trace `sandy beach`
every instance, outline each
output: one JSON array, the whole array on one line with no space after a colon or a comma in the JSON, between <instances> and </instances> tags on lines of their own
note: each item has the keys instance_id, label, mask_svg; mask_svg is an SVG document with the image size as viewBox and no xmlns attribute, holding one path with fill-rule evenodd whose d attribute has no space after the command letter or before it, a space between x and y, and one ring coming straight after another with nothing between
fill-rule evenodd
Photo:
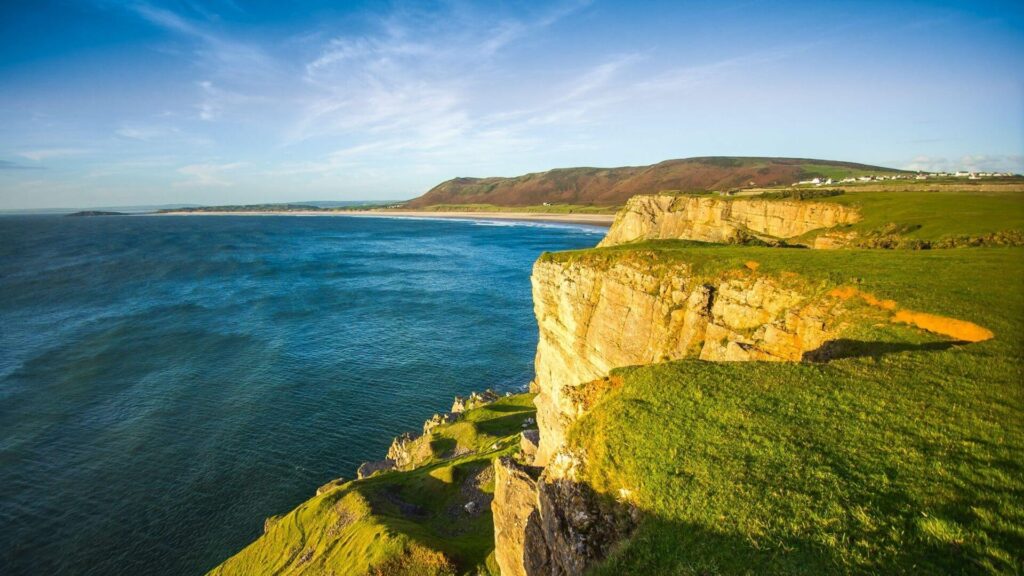
<instances>
[{"instance_id":1,"label":"sandy beach","mask_svg":"<svg viewBox=\"0 0 1024 576\"><path fill-rule=\"evenodd\" d=\"M164 212L154 215L161 216L304 216L382 217L415 218L435 219L502 220L542 222L572 224L582 224L609 227L615 216L611 214L567 214L516 212L436 212L401 210L366 210L364 211L198 211L184 211Z\"/></svg>"}]
</instances>

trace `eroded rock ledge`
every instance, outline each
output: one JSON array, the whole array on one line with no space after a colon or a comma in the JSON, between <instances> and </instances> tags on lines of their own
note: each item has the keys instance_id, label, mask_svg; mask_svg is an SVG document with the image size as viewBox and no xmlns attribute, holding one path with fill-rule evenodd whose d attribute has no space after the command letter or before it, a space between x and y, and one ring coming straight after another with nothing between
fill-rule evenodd
<instances>
[{"instance_id":1,"label":"eroded rock ledge","mask_svg":"<svg viewBox=\"0 0 1024 576\"><path fill-rule=\"evenodd\" d=\"M642 195L631 198L620 212L600 246L611 246L640 240L663 239L681 239L722 243L736 243L752 237L770 241L791 239L815 230L826 229L859 221L861 217L857 209L835 203L787 200L729 199L705 197L664 195ZM819 248L837 247L843 243L822 242L815 246Z\"/></svg>"}]
</instances>

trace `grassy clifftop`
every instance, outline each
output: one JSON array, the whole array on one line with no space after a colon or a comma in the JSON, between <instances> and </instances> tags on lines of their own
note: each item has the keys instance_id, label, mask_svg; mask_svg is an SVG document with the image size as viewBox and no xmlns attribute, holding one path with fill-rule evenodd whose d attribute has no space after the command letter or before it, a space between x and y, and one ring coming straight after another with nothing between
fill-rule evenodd
<instances>
[{"instance_id":1,"label":"grassy clifftop","mask_svg":"<svg viewBox=\"0 0 1024 576\"><path fill-rule=\"evenodd\" d=\"M848 227L848 231L855 232L863 236L894 234L906 239L935 241L964 236L974 237L1010 231L1024 231L1024 184L1015 190L995 191L975 190L968 186L956 189L893 191L846 189L844 194L816 199L820 201L858 207L863 217L861 221Z\"/></svg>"},{"instance_id":2,"label":"grassy clifftop","mask_svg":"<svg viewBox=\"0 0 1024 576\"><path fill-rule=\"evenodd\" d=\"M209 573L216 575L286 574L387 575L428 576L488 572L495 570L489 556L495 547L489 502L493 489L492 459L517 450L523 422L534 414L531 395L505 397L485 406L468 411L459 421L434 428L429 440L430 451L413 471L379 473L365 479L327 484L320 493L285 515L268 519L264 535Z\"/></svg>"},{"instance_id":3,"label":"grassy clifftop","mask_svg":"<svg viewBox=\"0 0 1024 576\"><path fill-rule=\"evenodd\" d=\"M1024 545L1024 368L1024 248L982 248L923 252L854 250L837 252L701 245L681 242L653 242L624 249L607 249L552 255L556 259L580 258L610 264L621 258L644 258L654 266L667 259L686 260L702 273L777 274L800 274L808 286L826 292L845 285L876 298L849 300L851 311L871 320L850 326L833 360L820 364L676 362L614 371L607 394L570 430L570 444L587 455L586 481L600 492L628 499L644 513L639 530L595 571L599 574L883 573L1019 573ZM996 334L992 340L971 344L887 320L889 298L898 306L975 322Z\"/></svg>"}]
</instances>

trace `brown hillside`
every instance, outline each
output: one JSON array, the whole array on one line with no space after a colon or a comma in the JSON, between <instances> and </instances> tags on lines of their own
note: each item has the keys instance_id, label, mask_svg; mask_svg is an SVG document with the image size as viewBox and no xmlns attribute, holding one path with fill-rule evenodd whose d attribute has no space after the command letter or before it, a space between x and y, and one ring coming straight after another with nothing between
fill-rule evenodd
<instances>
[{"instance_id":1,"label":"brown hillside","mask_svg":"<svg viewBox=\"0 0 1024 576\"><path fill-rule=\"evenodd\" d=\"M509 178L456 178L442 183L407 204L411 209L440 204L490 204L504 206L520 206L539 205L543 202L610 206L622 204L629 198L637 194L674 190L681 191L725 190L753 185L758 186L785 185L816 176L833 177L895 171L891 169L853 163L791 158L761 158L704 157L664 161L650 166L610 168L567 168Z\"/></svg>"}]
</instances>

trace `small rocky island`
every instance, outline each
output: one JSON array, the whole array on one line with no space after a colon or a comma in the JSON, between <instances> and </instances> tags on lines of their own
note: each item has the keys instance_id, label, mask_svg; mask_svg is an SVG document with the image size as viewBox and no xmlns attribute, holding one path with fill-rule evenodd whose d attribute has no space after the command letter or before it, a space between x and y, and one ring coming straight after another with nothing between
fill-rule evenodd
<instances>
[{"instance_id":1,"label":"small rocky island","mask_svg":"<svg viewBox=\"0 0 1024 576\"><path fill-rule=\"evenodd\" d=\"M85 210L87 211L79 211L65 215L68 217L85 217L108 216L122 216L127 215L126 213L113 211Z\"/></svg>"}]
</instances>

